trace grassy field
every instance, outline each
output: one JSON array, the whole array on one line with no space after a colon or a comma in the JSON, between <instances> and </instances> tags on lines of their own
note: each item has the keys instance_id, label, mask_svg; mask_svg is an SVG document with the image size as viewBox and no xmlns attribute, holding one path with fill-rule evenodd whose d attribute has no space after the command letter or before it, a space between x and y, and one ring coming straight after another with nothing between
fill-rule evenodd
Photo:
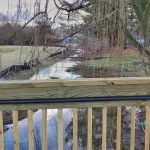
<instances>
[{"instance_id":1,"label":"grassy field","mask_svg":"<svg viewBox=\"0 0 150 150\"><path fill-rule=\"evenodd\" d=\"M23 61L28 61L30 60L38 57L40 61L44 60L46 57L53 53L62 49L63 48L57 47L48 47L46 50L46 52L44 51L43 50L44 47L40 46L41 47L25 46L0 46L0 70L1 70L10 66L14 64L22 64L25 62Z\"/></svg>"},{"instance_id":2,"label":"grassy field","mask_svg":"<svg viewBox=\"0 0 150 150\"><path fill-rule=\"evenodd\" d=\"M132 76L145 76L144 67L142 64L142 59L139 55L135 54L128 54L118 57L107 58L95 60L87 60L83 62L84 65L88 67L89 66L95 68L103 68L108 67L115 68L119 68L123 71L120 72L122 72L122 76L127 76L125 77Z\"/></svg>"},{"instance_id":3,"label":"grassy field","mask_svg":"<svg viewBox=\"0 0 150 150\"><path fill-rule=\"evenodd\" d=\"M109 67L107 66L111 67L120 65L133 62L137 62L141 61L141 60L140 56L136 55L126 55L118 57L107 58L95 60L87 60L85 61L85 65L95 67Z\"/></svg>"},{"instance_id":4,"label":"grassy field","mask_svg":"<svg viewBox=\"0 0 150 150\"><path fill-rule=\"evenodd\" d=\"M56 47L49 47L45 50L48 52L43 51L43 47L21 46L0 46L0 70L10 66L14 64L22 64L25 62L23 61L28 61L32 59L38 57L41 61L49 55L55 52L60 50L62 48ZM98 59L96 60L92 59L81 62L81 65L83 62L84 66L90 66L94 68L106 68L104 67L118 68L122 70L122 76L145 76L145 74L143 66L141 65L142 63L142 59L138 54L132 53L129 53L125 54L121 55L123 56L109 57L111 58ZM23 75L20 75L24 78L29 78L27 77L32 75L34 71L32 69L31 74L29 73L23 72Z\"/></svg>"}]
</instances>

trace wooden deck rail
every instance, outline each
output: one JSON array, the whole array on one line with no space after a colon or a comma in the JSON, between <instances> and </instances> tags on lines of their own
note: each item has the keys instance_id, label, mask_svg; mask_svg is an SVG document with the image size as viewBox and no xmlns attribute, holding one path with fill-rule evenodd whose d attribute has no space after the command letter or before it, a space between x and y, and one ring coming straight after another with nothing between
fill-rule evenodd
<instances>
[{"instance_id":1,"label":"wooden deck rail","mask_svg":"<svg viewBox=\"0 0 150 150\"><path fill-rule=\"evenodd\" d=\"M145 107L146 114L145 145L145 150L149 150L150 144L149 137L150 139L150 80L149 76L144 78L119 78L97 79L71 80L64 80L42 81L1 81L0 84L0 150L4 150L4 142L3 121L3 117L2 112L6 110L10 110L12 111L14 134L14 150L20 150L19 144L20 142L19 136L18 119L18 110L28 110L28 126L29 146L29 150L34 150L34 137L33 114L33 110L42 109L42 150L48 150L47 135L47 109L58 109L58 150L63 150L63 143L64 145L63 136L63 108L73 108L73 150L78 150L78 108L86 108L88 117L87 122L87 149L92 150L93 144L93 135L92 131L93 125L93 108L102 108L102 141L100 141L102 150L107 150L107 133L108 110L111 106L117 109L116 118L116 124L117 128L116 133L116 150L121 150L121 142L122 134L121 136L122 118L122 107L126 106L130 106L131 114L131 119L130 146L130 150L135 150L136 116L137 109L140 105Z\"/></svg>"}]
</instances>

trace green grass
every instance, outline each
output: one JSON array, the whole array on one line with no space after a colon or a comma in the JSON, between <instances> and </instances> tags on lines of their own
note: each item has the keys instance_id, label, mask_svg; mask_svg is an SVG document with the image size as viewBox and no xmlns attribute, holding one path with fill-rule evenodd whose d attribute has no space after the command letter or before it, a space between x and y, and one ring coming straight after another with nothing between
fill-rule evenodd
<instances>
[{"instance_id":1,"label":"green grass","mask_svg":"<svg viewBox=\"0 0 150 150\"><path fill-rule=\"evenodd\" d=\"M83 63L85 63L85 65L95 67L109 67L107 66L111 67L115 66L120 65L131 62L137 62L141 61L141 58L137 55L126 55L124 56L112 58L107 58L96 60L87 60Z\"/></svg>"},{"instance_id":2,"label":"green grass","mask_svg":"<svg viewBox=\"0 0 150 150\"><path fill-rule=\"evenodd\" d=\"M132 76L144 76L146 75L144 71L144 67L141 65L140 64L141 62L142 65L142 58L140 56L136 55L124 55L120 57L110 58L108 58L96 60L87 60L83 62L85 66L90 66L96 68L101 68L110 67L114 68L112 67L117 67L121 69L121 76L127 77ZM135 64L135 62L140 62L140 63L138 64Z\"/></svg>"},{"instance_id":3,"label":"green grass","mask_svg":"<svg viewBox=\"0 0 150 150\"><path fill-rule=\"evenodd\" d=\"M32 48L32 46L8 46L4 45L6 46L0 46L0 54L3 53L8 53L16 51L21 51L23 49L24 50L28 50Z\"/></svg>"},{"instance_id":4,"label":"green grass","mask_svg":"<svg viewBox=\"0 0 150 150\"><path fill-rule=\"evenodd\" d=\"M51 65L52 65L62 60L64 58L54 58L52 59L53 58L45 60L41 65L40 63L40 65L33 68L29 70L20 71L20 72L15 74L15 76L10 76L9 79L12 80L29 80L32 76L36 74L43 69L50 66Z\"/></svg>"},{"instance_id":5,"label":"green grass","mask_svg":"<svg viewBox=\"0 0 150 150\"><path fill-rule=\"evenodd\" d=\"M40 61L44 60L44 58L45 58L52 53L56 52L56 51L61 48L57 47L49 47L45 50L49 52L44 52L42 46L37 47L31 46L0 46L0 70L8 67L14 64L22 64L25 62L23 61L28 61L30 60L38 57Z\"/></svg>"}]
</instances>

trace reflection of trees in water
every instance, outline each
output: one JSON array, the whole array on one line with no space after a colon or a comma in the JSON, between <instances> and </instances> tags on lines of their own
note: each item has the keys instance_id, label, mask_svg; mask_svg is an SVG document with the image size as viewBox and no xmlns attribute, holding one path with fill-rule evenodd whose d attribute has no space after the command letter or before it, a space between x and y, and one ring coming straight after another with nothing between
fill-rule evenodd
<instances>
[{"instance_id":1,"label":"reflection of trees in water","mask_svg":"<svg viewBox=\"0 0 150 150\"><path fill-rule=\"evenodd\" d=\"M79 143L78 145L79 147L82 146L84 150L86 147L87 143L86 138L87 140L87 110L85 109L79 109L78 112L78 143ZM73 139L72 140L73 136L73 120L71 120L71 121L68 125L65 130L66 134L65 141L67 143L72 141Z\"/></svg>"},{"instance_id":2,"label":"reflection of trees in water","mask_svg":"<svg viewBox=\"0 0 150 150\"><path fill-rule=\"evenodd\" d=\"M107 150L111 150L116 148L116 134L117 128L116 130L117 124L117 111L116 107L111 107L113 108L108 108L107 121ZM121 129L121 149L124 150L130 149L130 138L131 126L130 128L131 120L131 111L130 107L122 107L122 122ZM102 149L102 123L102 108L94 108L93 111L93 149L95 150ZM78 112L78 146L79 148L82 144L82 149L86 149L87 143L87 110L85 109L79 109ZM136 137L135 144L135 149L138 150L144 149L144 131L141 125L145 120L145 109L142 107L138 107L136 113L136 130L135 139ZM65 130L67 134L65 140L66 143L72 141L73 131L73 120L71 120L71 121L68 125Z\"/></svg>"},{"instance_id":3,"label":"reflection of trees in water","mask_svg":"<svg viewBox=\"0 0 150 150\"><path fill-rule=\"evenodd\" d=\"M57 116L56 114L52 114L51 118L47 120L47 138L48 150L52 150L57 149L57 134L58 136L57 127ZM34 144L35 150L42 150L42 121L39 117L39 120L34 122ZM25 136L26 135L20 134L22 140L23 138L25 141L20 140L20 150L27 150L28 148L28 140L26 140ZM28 128L23 128L23 130L26 130L26 134L28 132Z\"/></svg>"},{"instance_id":4,"label":"reflection of trees in water","mask_svg":"<svg viewBox=\"0 0 150 150\"><path fill-rule=\"evenodd\" d=\"M34 146L35 144L35 149L37 150L41 150L42 148L41 134L41 129L39 125L35 125L34 128L34 144L35 142Z\"/></svg>"},{"instance_id":5,"label":"reflection of trees in water","mask_svg":"<svg viewBox=\"0 0 150 150\"><path fill-rule=\"evenodd\" d=\"M55 147L57 150L57 137L58 133L57 130L58 132L57 123L57 117L55 115L49 120L48 121L48 126L47 130L51 130L53 132L48 132L48 149L50 150ZM52 139L54 142L55 143L50 142ZM50 134L53 133L53 135Z\"/></svg>"}]
</instances>

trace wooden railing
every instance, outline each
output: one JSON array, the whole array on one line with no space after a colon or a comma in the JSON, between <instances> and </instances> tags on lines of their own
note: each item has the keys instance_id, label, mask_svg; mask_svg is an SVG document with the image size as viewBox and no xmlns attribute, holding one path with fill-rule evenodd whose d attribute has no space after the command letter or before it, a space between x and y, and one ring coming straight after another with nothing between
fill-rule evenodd
<instances>
[{"instance_id":1,"label":"wooden railing","mask_svg":"<svg viewBox=\"0 0 150 150\"><path fill-rule=\"evenodd\" d=\"M93 124L92 120L93 114L93 108L102 108L102 150L107 150L107 112L109 107L113 107L117 108L116 125L116 149L119 150L121 149L121 143L122 111L122 107L127 106L131 106L131 121L130 128L131 126L130 139L130 150L135 149L136 117L136 108L140 106L144 106L146 111L146 118L145 141L145 150L149 150L150 143L149 138L150 140L150 77L144 78L119 78L97 79L68 80L37 81L1 81L0 84L0 150L4 150L4 146L3 117L2 112L8 110L12 111L14 134L14 150L20 150L19 142L20 143L19 135L18 120L18 110L28 110L28 126L29 146L29 150L34 150L34 138L33 115L33 110L42 109L42 150L48 150L47 139L47 109L58 109L58 150L63 150L63 108L73 108L73 150L78 150L78 108L86 108L88 117L87 122L87 149L92 150L92 128Z\"/></svg>"}]
</instances>

